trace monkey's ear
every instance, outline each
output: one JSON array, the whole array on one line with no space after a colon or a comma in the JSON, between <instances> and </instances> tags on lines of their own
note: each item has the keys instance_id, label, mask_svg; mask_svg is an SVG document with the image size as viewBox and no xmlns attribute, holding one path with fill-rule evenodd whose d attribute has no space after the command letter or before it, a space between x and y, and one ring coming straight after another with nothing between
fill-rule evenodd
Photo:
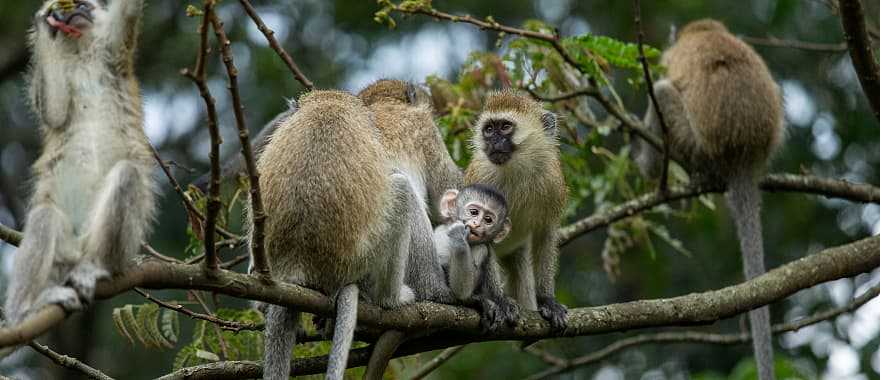
<instances>
[{"instance_id":1,"label":"monkey's ear","mask_svg":"<svg viewBox=\"0 0 880 380\"><path fill-rule=\"evenodd\" d=\"M411 82L407 82L405 92L407 103L411 105L415 105L417 102L417 90L416 86L412 83Z\"/></svg>"},{"instance_id":2,"label":"monkey's ear","mask_svg":"<svg viewBox=\"0 0 880 380\"><path fill-rule=\"evenodd\" d=\"M459 193L459 191L455 189L449 189L444 193L442 197L439 205L439 209L441 217L445 220L451 220L455 218L455 212L456 208L455 204Z\"/></svg>"},{"instance_id":3,"label":"monkey's ear","mask_svg":"<svg viewBox=\"0 0 880 380\"><path fill-rule=\"evenodd\" d=\"M493 240L493 243L497 244L504 240L507 236L512 228L512 224L509 218L505 218L500 230Z\"/></svg>"},{"instance_id":4,"label":"monkey's ear","mask_svg":"<svg viewBox=\"0 0 880 380\"><path fill-rule=\"evenodd\" d=\"M542 126L546 134L551 137L557 137L557 128L558 130L557 121L557 116L552 112L548 111L541 115L541 120Z\"/></svg>"}]
</instances>

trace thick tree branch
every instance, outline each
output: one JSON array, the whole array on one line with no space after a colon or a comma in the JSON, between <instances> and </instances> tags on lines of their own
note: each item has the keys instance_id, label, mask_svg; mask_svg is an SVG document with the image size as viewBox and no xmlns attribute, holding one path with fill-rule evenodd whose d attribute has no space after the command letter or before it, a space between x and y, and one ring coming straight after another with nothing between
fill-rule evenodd
<instances>
[{"instance_id":1,"label":"thick tree branch","mask_svg":"<svg viewBox=\"0 0 880 380\"><path fill-rule=\"evenodd\" d=\"M839 0L839 8L842 25L845 33L844 37L847 43L852 61L863 90L872 108L875 117L880 121L880 66L873 51L870 37L867 32L864 12L860 0Z\"/></svg>"},{"instance_id":2,"label":"thick tree branch","mask_svg":"<svg viewBox=\"0 0 880 380\"><path fill-rule=\"evenodd\" d=\"M385 310L369 304L359 305L358 323L384 330L393 329L408 332L439 331L434 336L445 337L455 344L496 340L533 340L587 335L651 327L705 324L736 315L781 299L800 290L824 282L856 275L880 266L880 237L872 237L839 247L828 249L782 266L750 281L717 290L665 299L635 301L596 307L573 308L569 311L568 328L564 331L553 331L548 323L535 312L524 312L520 323L516 328L481 334L479 313L467 308L429 303L419 303L394 310ZM333 315L332 301L318 292L295 285L278 282L266 283L263 279L219 269L212 277L197 267L149 260L130 271L126 276L100 282L96 292L97 298L106 299L137 286L146 288L204 290L241 298L293 307L304 312L325 315ZM59 306L51 306L42 310L19 326L0 329L0 347L24 343L44 332L65 318Z\"/></svg>"},{"instance_id":3,"label":"thick tree branch","mask_svg":"<svg viewBox=\"0 0 880 380\"><path fill-rule=\"evenodd\" d=\"M101 372L101 371L91 367L77 359L66 355L62 355L52 350L47 346L41 344L35 341L31 341L28 345L33 349L42 355L48 358L60 366L79 372L91 379L100 380L114 380L112 378Z\"/></svg>"},{"instance_id":4,"label":"thick tree branch","mask_svg":"<svg viewBox=\"0 0 880 380\"><path fill-rule=\"evenodd\" d=\"M594 214L562 228L560 232L560 245L565 245L580 236L596 229L638 214L663 204L704 194L722 192L726 190L721 184L713 186L695 186L670 189L666 194L653 193L644 195L629 201ZM857 184L842 180L825 179L813 176L802 176L790 174L775 174L766 176L760 183L761 190L772 192L790 192L820 195L830 198L839 198L862 203L880 203L880 188L866 184Z\"/></svg>"},{"instance_id":5,"label":"thick tree branch","mask_svg":"<svg viewBox=\"0 0 880 380\"><path fill-rule=\"evenodd\" d=\"M727 345L748 343L752 337L748 333L728 334L709 333L693 331L679 331L677 332L665 332L642 334L624 338L594 352L569 360L561 359L564 361L545 370L528 377L529 380L542 379L586 365L597 363L619 352L631 347L652 343L697 343ZM880 285L875 285L846 305L823 311L797 321L773 325L772 332L776 334L796 331L804 327L834 318L842 314L851 312L880 295Z\"/></svg>"},{"instance_id":6,"label":"thick tree branch","mask_svg":"<svg viewBox=\"0 0 880 380\"><path fill-rule=\"evenodd\" d=\"M274 36L274 31L267 26L260 17L254 8L248 0L239 0L246 12L264 35L268 43L284 62L294 76L296 80L309 90L314 90L314 84L306 77L292 58L280 45Z\"/></svg>"},{"instance_id":7,"label":"thick tree branch","mask_svg":"<svg viewBox=\"0 0 880 380\"><path fill-rule=\"evenodd\" d=\"M222 60L226 67L229 81L229 89L232 96L234 114L242 153L244 157L250 184L250 213L252 220L253 234L250 243L252 259L253 257L254 272L268 281L270 274L270 269L265 255L264 242L265 238L264 227L266 216L263 205L260 187L260 175L257 169L255 158L249 138L248 130L246 126L237 78L238 70L234 63L229 40L223 28L223 23L213 12L208 18L212 25L221 48Z\"/></svg>"}]
</instances>

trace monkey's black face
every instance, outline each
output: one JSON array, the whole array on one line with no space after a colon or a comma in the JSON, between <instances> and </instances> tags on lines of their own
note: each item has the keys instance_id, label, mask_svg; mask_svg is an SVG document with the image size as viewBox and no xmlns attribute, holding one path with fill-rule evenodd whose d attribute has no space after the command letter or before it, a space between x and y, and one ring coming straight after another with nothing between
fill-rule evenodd
<instances>
[{"instance_id":1,"label":"monkey's black face","mask_svg":"<svg viewBox=\"0 0 880 380\"><path fill-rule=\"evenodd\" d=\"M66 37L76 38L81 37L83 33L93 26L95 5L89 1L83 0L70 0L66 1L53 1L47 8L44 14L45 21L49 26L54 38L60 30Z\"/></svg>"},{"instance_id":2,"label":"monkey's black face","mask_svg":"<svg viewBox=\"0 0 880 380\"><path fill-rule=\"evenodd\" d=\"M484 152L492 164L501 165L507 162L511 157L516 148L512 140L515 129L515 125L512 121L504 119L489 119L482 126L481 131L484 144Z\"/></svg>"}]
</instances>

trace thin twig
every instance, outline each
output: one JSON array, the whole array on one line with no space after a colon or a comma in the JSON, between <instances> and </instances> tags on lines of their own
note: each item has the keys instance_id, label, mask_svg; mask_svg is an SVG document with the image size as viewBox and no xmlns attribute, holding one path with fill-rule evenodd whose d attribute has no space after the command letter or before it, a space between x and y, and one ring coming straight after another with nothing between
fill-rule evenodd
<instances>
[{"instance_id":1,"label":"thin twig","mask_svg":"<svg viewBox=\"0 0 880 380\"><path fill-rule=\"evenodd\" d=\"M641 334L622 339L594 352L569 360L542 371L527 378L531 380L542 379L568 371L578 367L600 362L610 356L630 347L651 343L701 343L727 345L740 344L749 342L751 338L748 333L728 334L709 333L693 331L678 331ZM869 289L846 305L819 312L809 317L796 321L773 325L772 332L778 334L797 331L801 328L834 318L840 315L854 311L869 301L880 295L880 283Z\"/></svg>"},{"instance_id":2,"label":"thin twig","mask_svg":"<svg viewBox=\"0 0 880 380\"><path fill-rule=\"evenodd\" d=\"M847 51L847 46L846 42L834 43L818 43L786 39L781 39L771 36L765 38L748 36L739 36L742 40L752 45L772 47L787 48L809 51L831 53L838 53Z\"/></svg>"},{"instance_id":3,"label":"thin twig","mask_svg":"<svg viewBox=\"0 0 880 380\"><path fill-rule=\"evenodd\" d=\"M195 319L203 320L214 324L224 330L238 332L243 330L260 331L263 329L263 325L259 325L226 320L218 318L212 315L195 312L186 308L179 304L171 304L154 297L140 288L134 288L134 291L138 293L145 298L161 307L181 313Z\"/></svg>"},{"instance_id":4,"label":"thin twig","mask_svg":"<svg viewBox=\"0 0 880 380\"><path fill-rule=\"evenodd\" d=\"M238 71L234 63L230 47L231 43L223 28L223 24L216 15L212 13L209 18L215 32L216 37L220 44L223 63L226 67L229 80L229 89L232 96L234 114L243 156L245 161L250 184L250 194L253 235L250 244L255 273L267 280L270 275L270 270L266 259L264 245L265 234L264 227L266 216L263 206L260 188L260 175L257 168L245 121L237 79Z\"/></svg>"},{"instance_id":5,"label":"thin twig","mask_svg":"<svg viewBox=\"0 0 880 380\"><path fill-rule=\"evenodd\" d=\"M59 354L51 349L47 346L41 344L36 341L31 341L27 345L42 355L48 358L60 366L79 372L91 379L100 380L113 380L113 379L99 370L89 366L76 358L66 355Z\"/></svg>"},{"instance_id":6,"label":"thin twig","mask_svg":"<svg viewBox=\"0 0 880 380\"><path fill-rule=\"evenodd\" d=\"M491 30L547 42L558 52L565 62L577 70L582 74L587 74L587 70L578 63L565 49L561 42L561 38L557 35L544 33L503 25L489 18L485 21L480 20L468 15L459 16L439 11L429 6L417 7L402 7L396 4L391 4L392 9L401 13L410 14L419 14L428 16L438 19L459 23L465 23L473 25L485 30Z\"/></svg>"},{"instance_id":7,"label":"thin twig","mask_svg":"<svg viewBox=\"0 0 880 380\"><path fill-rule=\"evenodd\" d=\"M287 66L294 76L296 80L309 90L314 90L314 84L306 77L292 58L280 45L274 36L274 31L267 27L254 8L248 0L239 0L246 12L264 35L269 44L272 48L277 53Z\"/></svg>"},{"instance_id":8,"label":"thin twig","mask_svg":"<svg viewBox=\"0 0 880 380\"><path fill-rule=\"evenodd\" d=\"M171 172L169 167L161 157L156 149L151 145L154 157L155 158L177 194L179 195L187 211L201 221L204 221L206 218L195 206L192 202L191 198L185 193L179 183ZM241 237L226 230L219 226L215 226L215 230L226 239L241 239ZM183 75L192 78L192 77L188 69L184 69ZM209 91L207 96L210 96Z\"/></svg>"},{"instance_id":9,"label":"thin twig","mask_svg":"<svg viewBox=\"0 0 880 380\"><path fill-rule=\"evenodd\" d=\"M840 17L845 33L844 37L848 45L851 59L861 85L876 118L880 121L880 63L877 62L876 57L872 48L871 39L867 32L864 12L860 0L839 0Z\"/></svg>"},{"instance_id":10,"label":"thin twig","mask_svg":"<svg viewBox=\"0 0 880 380\"><path fill-rule=\"evenodd\" d=\"M181 260L161 254L151 246L143 241L142 244L142 248L150 255L158 259L166 262L175 263L184 263Z\"/></svg>"},{"instance_id":11,"label":"thin twig","mask_svg":"<svg viewBox=\"0 0 880 380\"><path fill-rule=\"evenodd\" d=\"M0 240L5 242L14 246L18 246L20 243L23 237L22 233L6 226L0 223Z\"/></svg>"},{"instance_id":12,"label":"thin twig","mask_svg":"<svg viewBox=\"0 0 880 380\"><path fill-rule=\"evenodd\" d=\"M653 80L648 62L644 52L643 40L644 38L644 33L641 22L641 11L640 0L634 0L634 14L635 24L637 31L637 42L639 54L639 60L641 64L645 81L646 81L647 91L660 125L663 138L663 150L662 148L663 158L659 188L659 193L665 193L668 189L668 171L670 159L669 133L669 129L655 94Z\"/></svg>"},{"instance_id":13,"label":"thin twig","mask_svg":"<svg viewBox=\"0 0 880 380\"><path fill-rule=\"evenodd\" d=\"M461 346L451 347L446 349L433 358L420 368L416 372L411 378L411 380L419 380L424 378L463 349L467 345L459 345Z\"/></svg>"}]
</instances>

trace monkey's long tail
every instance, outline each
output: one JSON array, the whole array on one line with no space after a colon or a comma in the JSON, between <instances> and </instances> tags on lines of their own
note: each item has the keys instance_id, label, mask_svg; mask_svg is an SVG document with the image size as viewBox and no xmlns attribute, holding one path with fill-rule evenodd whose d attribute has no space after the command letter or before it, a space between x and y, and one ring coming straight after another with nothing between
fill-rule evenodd
<instances>
[{"instance_id":1,"label":"monkey's long tail","mask_svg":"<svg viewBox=\"0 0 880 380\"><path fill-rule=\"evenodd\" d=\"M291 354L295 344L296 328L299 322L300 313L286 307L275 305L268 305L265 317L266 321L265 332L265 345L263 367L263 380L288 380L290 371Z\"/></svg>"},{"instance_id":2,"label":"monkey's long tail","mask_svg":"<svg viewBox=\"0 0 880 380\"><path fill-rule=\"evenodd\" d=\"M347 361L350 348L352 343L354 331L356 324L358 301L358 287L354 284L349 284L341 289L337 297L336 318L334 331L330 354L328 360L328 365L325 379L330 380L342 380L347 366Z\"/></svg>"},{"instance_id":3,"label":"monkey's long tail","mask_svg":"<svg viewBox=\"0 0 880 380\"><path fill-rule=\"evenodd\" d=\"M393 355L405 338L405 333L395 330L390 330L383 333L374 345L372 351L366 370L364 377L365 380L382 380L386 368Z\"/></svg>"},{"instance_id":4,"label":"monkey's long tail","mask_svg":"<svg viewBox=\"0 0 880 380\"><path fill-rule=\"evenodd\" d=\"M765 273L763 239L760 209L761 209L761 194L754 177L748 174L735 176L730 180L727 195L727 200L736 226L741 248L745 276L748 280ZM770 326L770 314L768 306L750 311L749 316L753 346L760 380L775 380L774 368L772 338Z\"/></svg>"}]
</instances>

